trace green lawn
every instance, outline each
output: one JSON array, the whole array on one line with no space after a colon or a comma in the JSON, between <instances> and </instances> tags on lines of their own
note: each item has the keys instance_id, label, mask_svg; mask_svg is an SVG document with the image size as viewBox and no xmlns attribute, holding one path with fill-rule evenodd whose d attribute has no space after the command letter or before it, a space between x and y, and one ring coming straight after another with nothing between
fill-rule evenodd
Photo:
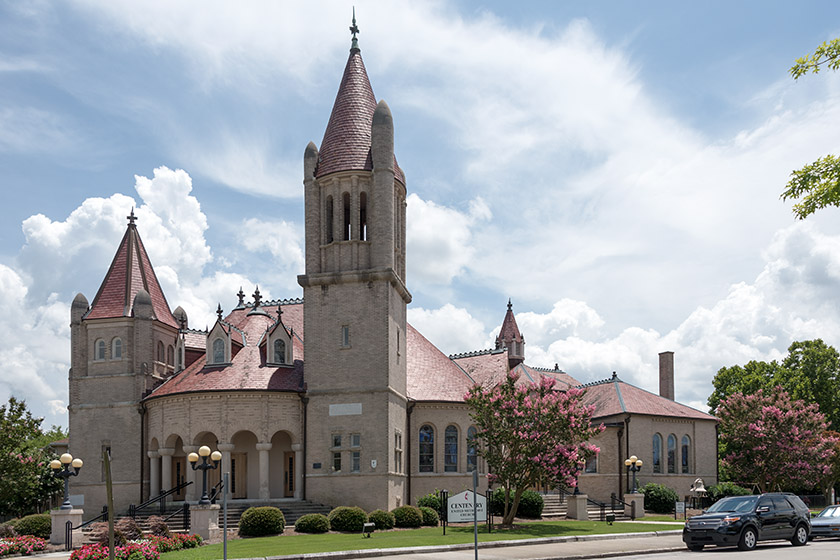
<instances>
[{"instance_id":1,"label":"green lawn","mask_svg":"<svg viewBox=\"0 0 840 560\"><path fill-rule=\"evenodd\" d=\"M347 534L333 533L317 535L299 535L289 530L283 536L232 540L228 541L228 558L257 558L261 557L350 550L445 545L473 542L473 527L455 527L449 526L444 537L441 527L377 532L370 538L364 538L359 534ZM512 530L495 530L488 535L486 525L479 525L479 538L480 542L546 537L659 531L682 528L682 523L672 524L618 523L611 526L603 522L581 521L526 522ZM215 544L192 549L162 554L160 560L213 560L222 558L222 544Z\"/></svg>"}]
</instances>

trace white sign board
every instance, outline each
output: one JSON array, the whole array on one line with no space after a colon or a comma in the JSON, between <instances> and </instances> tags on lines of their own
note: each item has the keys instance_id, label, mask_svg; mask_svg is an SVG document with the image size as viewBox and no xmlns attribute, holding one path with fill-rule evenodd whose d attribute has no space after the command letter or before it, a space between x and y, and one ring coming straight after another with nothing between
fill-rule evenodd
<instances>
[{"instance_id":1,"label":"white sign board","mask_svg":"<svg viewBox=\"0 0 840 560\"><path fill-rule=\"evenodd\" d=\"M483 522L487 520L487 498L480 494L474 494L471 490L466 490L449 497L447 501L447 521L450 523L458 523L473 522L475 514L475 520Z\"/></svg>"},{"instance_id":2,"label":"white sign board","mask_svg":"<svg viewBox=\"0 0 840 560\"><path fill-rule=\"evenodd\" d=\"M674 503L676 504L675 512L677 514L685 514L686 507L686 503L683 501L678 501Z\"/></svg>"}]
</instances>

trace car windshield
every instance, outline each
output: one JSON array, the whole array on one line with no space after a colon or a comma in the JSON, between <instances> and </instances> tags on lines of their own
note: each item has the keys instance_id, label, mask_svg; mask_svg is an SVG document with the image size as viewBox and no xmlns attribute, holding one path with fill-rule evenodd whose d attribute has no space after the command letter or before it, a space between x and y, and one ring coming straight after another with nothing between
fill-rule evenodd
<instances>
[{"instance_id":1,"label":"car windshield","mask_svg":"<svg viewBox=\"0 0 840 560\"><path fill-rule=\"evenodd\" d=\"M730 497L724 498L717 502L707 509L707 513L740 512L745 513L753 510L759 496L739 496L737 497Z\"/></svg>"},{"instance_id":2,"label":"car windshield","mask_svg":"<svg viewBox=\"0 0 840 560\"><path fill-rule=\"evenodd\" d=\"M840 518L840 507L828 507L820 512L817 516L821 518Z\"/></svg>"}]
</instances>

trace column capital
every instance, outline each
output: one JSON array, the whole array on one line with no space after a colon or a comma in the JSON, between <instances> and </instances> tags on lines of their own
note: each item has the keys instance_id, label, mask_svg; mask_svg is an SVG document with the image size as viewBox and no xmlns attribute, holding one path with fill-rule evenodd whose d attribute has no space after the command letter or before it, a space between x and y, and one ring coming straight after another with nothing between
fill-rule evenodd
<instances>
[{"instance_id":1,"label":"column capital","mask_svg":"<svg viewBox=\"0 0 840 560\"><path fill-rule=\"evenodd\" d=\"M302 451L303 447L301 443L294 443L292 444L291 445L291 450L295 452Z\"/></svg>"},{"instance_id":2,"label":"column capital","mask_svg":"<svg viewBox=\"0 0 840 560\"><path fill-rule=\"evenodd\" d=\"M159 448L158 451L161 456L173 456L176 449L172 448Z\"/></svg>"},{"instance_id":3,"label":"column capital","mask_svg":"<svg viewBox=\"0 0 840 560\"><path fill-rule=\"evenodd\" d=\"M196 452L196 454L200 446L189 445L186 445L182 446L184 453L188 454Z\"/></svg>"},{"instance_id":4,"label":"column capital","mask_svg":"<svg viewBox=\"0 0 840 560\"><path fill-rule=\"evenodd\" d=\"M161 457L161 453L158 451L148 451L147 454L148 458L152 459L156 459Z\"/></svg>"},{"instance_id":5,"label":"column capital","mask_svg":"<svg viewBox=\"0 0 840 560\"><path fill-rule=\"evenodd\" d=\"M255 448L259 451L267 451L271 450L273 444L269 443L257 443Z\"/></svg>"},{"instance_id":6,"label":"column capital","mask_svg":"<svg viewBox=\"0 0 840 560\"><path fill-rule=\"evenodd\" d=\"M235 447L235 445L231 443L220 443L217 445L217 449L221 452L230 452L234 451Z\"/></svg>"}]
</instances>

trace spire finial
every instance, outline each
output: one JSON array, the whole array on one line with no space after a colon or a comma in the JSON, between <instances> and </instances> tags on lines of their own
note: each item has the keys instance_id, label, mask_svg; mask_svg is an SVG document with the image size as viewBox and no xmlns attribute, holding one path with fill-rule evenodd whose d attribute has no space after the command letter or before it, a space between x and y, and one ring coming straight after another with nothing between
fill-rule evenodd
<instances>
[{"instance_id":1,"label":"spire finial","mask_svg":"<svg viewBox=\"0 0 840 560\"><path fill-rule=\"evenodd\" d=\"M135 227L135 223L134 223L138 218L135 216L134 211L134 207L132 207L129 217L128 215L126 218L129 222L129 227Z\"/></svg>"},{"instance_id":2,"label":"spire finial","mask_svg":"<svg viewBox=\"0 0 840 560\"><path fill-rule=\"evenodd\" d=\"M283 312L282 307L278 302L277 315L278 313L278 320L281 324L282 322L282 316Z\"/></svg>"},{"instance_id":3,"label":"spire finial","mask_svg":"<svg viewBox=\"0 0 840 560\"><path fill-rule=\"evenodd\" d=\"M240 289L237 294L238 298L238 307L244 307L244 301L245 295L241 286L240 285Z\"/></svg>"},{"instance_id":4,"label":"spire finial","mask_svg":"<svg viewBox=\"0 0 840 560\"><path fill-rule=\"evenodd\" d=\"M253 295L254 301L254 309L257 309L260 305L261 299L261 295L257 284L255 291Z\"/></svg>"},{"instance_id":5,"label":"spire finial","mask_svg":"<svg viewBox=\"0 0 840 560\"><path fill-rule=\"evenodd\" d=\"M223 311L219 302L216 312L217 312L218 320L221 321L222 319L222 315Z\"/></svg>"},{"instance_id":6,"label":"spire finial","mask_svg":"<svg viewBox=\"0 0 840 560\"><path fill-rule=\"evenodd\" d=\"M510 297L507 306L507 308L510 312L512 309L512 305Z\"/></svg>"},{"instance_id":7,"label":"spire finial","mask_svg":"<svg viewBox=\"0 0 840 560\"><path fill-rule=\"evenodd\" d=\"M351 52L354 50L360 50L358 45L358 41L356 35L360 32L358 27L356 23L355 12L355 7L353 7L353 13L352 24L349 28L352 34Z\"/></svg>"}]
</instances>

